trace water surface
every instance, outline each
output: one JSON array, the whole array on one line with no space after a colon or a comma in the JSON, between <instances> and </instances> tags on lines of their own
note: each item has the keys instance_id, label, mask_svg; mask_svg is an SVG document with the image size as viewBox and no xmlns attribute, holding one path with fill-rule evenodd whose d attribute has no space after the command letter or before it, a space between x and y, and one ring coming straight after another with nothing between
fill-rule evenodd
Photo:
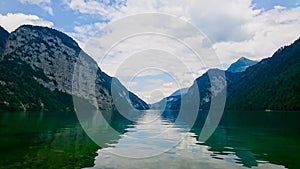
<instances>
[{"instance_id":1,"label":"water surface","mask_svg":"<svg viewBox=\"0 0 300 169\"><path fill-rule=\"evenodd\" d=\"M210 139L205 142L199 142L198 137L202 129L198 125L191 129L183 123L174 123L174 116L168 115L162 115L157 111L150 110L143 113L136 122L129 122L120 118L110 118L109 124L120 133L115 137L108 137L109 133L108 128L100 125L97 130L98 138L103 138L104 145L99 146L92 141L83 130L75 114L70 113L16 112L0 112L0 159L0 168L142 168L247 168L300 168L300 133L296 123L298 114L293 117L293 113L279 113L266 117L262 114L256 123L246 123L240 118L235 119L236 115L227 115ZM239 114L244 113L244 117L248 116L249 120L263 112L239 112ZM265 125L266 120L273 121L275 125ZM282 118L282 114L290 118ZM281 125L277 124L281 121Z\"/></svg>"},{"instance_id":2,"label":"water surface","mask_svg":"<svg viewBox=\"0 0 300 169\"><path fill-rule=\"evenodd\" d=\"M300 168L299 160L300 140L298 130L299 129L279 126L268 126L257 122L255 126L241 126L239 120L233 125L233 119L230 120L231 126L220 125L208 141L204 143L198 141L199 135L202 129L195 127L190 130L189 126L180 123L175 125L173 116L160 116L160 113L156 111L148 111L127 133L123 134L117 143L109 145L109 147L98 150L94 168L139 168L143 165L143 168L176 168L180 169L189 168L203 168L205 169L224 168ZM251 114L257 114L258 112L253 113Z\"/></svg>"}]
</instances>

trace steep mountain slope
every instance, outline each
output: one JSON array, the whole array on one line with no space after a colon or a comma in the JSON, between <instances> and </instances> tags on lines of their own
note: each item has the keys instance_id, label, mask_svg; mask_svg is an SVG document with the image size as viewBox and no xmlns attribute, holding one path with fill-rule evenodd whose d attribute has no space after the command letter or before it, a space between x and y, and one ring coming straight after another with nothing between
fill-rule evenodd
<instances>
[{"instance_id":1,"label":"steep mountain slope","mask_svg":"<svg viewBox=\"0 0 300 169\"><path fill-rule=\"evenodd\" d=\"M41 69L34 69L26 63L20 60L16 61L15 59L14 61L2 60L0 63L0 110L16 111L23 110L34 111L38 110L45 109L56 111L67 110L73 110L72 97L66 93L60 92L57 90L51 91L47 88L43 86L32 77L35 77L41 79L48 80Z\"/></svg>"},{"instance_id":2,"label":"steep mountain slope","mask_svg":"<svg viewBox=\"0 0 300 169\"><path fill-rule=\"evenodd\" d=\"M199 104L199 109L206 109L206 110L210 108L211 98L212 100L212 94L214 94L214 88L216 88L212 86L210 77L213 78L221 83L227 83L227 84L231 83L236 80L238 76L241 73L237 73L227 72L229 71L224 72L223 70L217 69L210 69L205 73L194 81L194 83L189 89L186 95L191 95L191 93L196 91L196 89L198 90L200 98L199 99L200 103ZM186 97L183 94L182 98L175 100L171 100L167 103L170 105L170 109L179 109L182 101L182 99L189 99L189 97L184 98ZM225 88L218 92L222 92L222 90L226 90L226 88ZM225 75L223 76L219 76L223 74ZM226 77L226 79L222 78ZM214 95L217 96L217 94Z\"/></svg>"},{"instance_id":3,"label":"steep mountain slope","mask_svg":"<svg viewBox=\"0 0 300 169\"><path fill-rule=\"evenodd\" d=\"M237 60L237 61L230 65L230 67L226 70L233 73L242 72L244 71L249 67L254 65L259 62L248 59L244 57L241 57L241 58Z\"/></svg>"},{"instance_id":4,"label":"steep mountain slope","mask_svg":"<svg viewBox=\"0 0 300 169\"><path fill-rule=\"evenodd\" d=\"M229 88L227 109L257 109L261 110L268 109L300 110L300 81L299 77L300 71L300 39L299 39L289 46L282 47L269 58L263 60L257 64L249 68L239 76L237 80L230 84Z\"/></svg>"},{"instance_id":5,"label":"steep mountain slope","mask_svg":"<svg viewBox=\"0 0 300 169\"><path fill-rule=\"evenodd\" d=\"M1 100L2 106L7 106L18 109L30 109L31 101L23 98L31 94L35 105L38 104L37 109L41 108L52 109L56 105L49 104L48 95L52 95L54 91L60 95L66 95L66 101L58 105L68 105L72 99L71 95L87 100L91 105L96 106L100 109L111 110L116 108L113 99L111 89L112 85L117 93L114 99L118 99L123 100L122 104L127 104L128 108L133 106L137 109L147 109L148 105L132 93L128 92L124 86L115 78L109 76L102 72L93 59L81 50L77 43L73 39L58 31L49 28L36 26L25 25L20 27L10 34L7 40L5 49L3 53L3 59L0 61L2 70L12 70L12 72L5 71L9 74L15 74L16 79L12 79L13 75L9 75L2 74L0 77L2 83L1 87L1 91L7 90L1 93ZM8 101L11 96L15 97L15 101ZM34 91L33 87L40 90ZM53 100L57 97L53 95Z\"/></svg>"},{"instance_id":6,"label":"steep mountain slope","mask_svg":"<svg viewBox=\"0 0 300 169\"><path fill-rule=\"evenodd\" d=\"M230 71L223 71L225 73L227 86L227 92L226 109L245 110L264 110L268 109L277 110L300 110L300 78L298 77L300 73L300 39L299 39L289 46L280 48L271 58L264 59L255 65L249 67L243 72L234 73ZM199 109L208 109L210 108L212 92L211 80L208 74L211 72L221 72L223 70L211 69L200 77L195 80L194 84L189 90L186 95L190 94L192 88L197 88L200 96L200 102ZM168 100L169 97L166 97L167 103L169 109L179 109L183 98Z\"/></svg>"},{"instance_id":7,"label":"steep mountain slope","mask_svg":"<svg viewBox=\"0 0 300 169\"><path fill-rule=\"evenodd\" d=\"M8 32L3 28L0 26L0 57L2 53L3 52L5 47L6 41L9 35L9 32Z\"/></svg>"}]
</instances>

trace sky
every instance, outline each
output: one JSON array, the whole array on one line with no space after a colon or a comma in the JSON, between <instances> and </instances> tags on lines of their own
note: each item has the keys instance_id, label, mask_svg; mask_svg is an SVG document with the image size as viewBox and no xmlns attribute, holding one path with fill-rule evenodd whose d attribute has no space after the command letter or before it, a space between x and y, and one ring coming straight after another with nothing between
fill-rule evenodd
<instances>
[{"instance_id":1,"label":"sky","mask_svg":"<svg viewBox=\"0 0 300 169\"><path fill-rule=\"evenodd\" d=\"M151 103L155 102L179 89L192 85L194 79L198 77L210 68L226 69L229 65L241 57L257 60L271 56L280 47L291 43L300 37L300 0L167 0L42 0L0 0L0 25L10 32L23 24L30 24L51 27L64 32L76 40L83 49L95 59L102 70L112 76L117 76L124 85L143 99ZM146 13L158 13L164 15L159 15L136 17ZM114 39L119 34L126 35L133 34L123 39ZM153 34L136 34L142 30L147 31L151 30ZM195 51L202 56L196 57ZM191 51L189 47L194 47Z\"/></svg>"}]
</instances>

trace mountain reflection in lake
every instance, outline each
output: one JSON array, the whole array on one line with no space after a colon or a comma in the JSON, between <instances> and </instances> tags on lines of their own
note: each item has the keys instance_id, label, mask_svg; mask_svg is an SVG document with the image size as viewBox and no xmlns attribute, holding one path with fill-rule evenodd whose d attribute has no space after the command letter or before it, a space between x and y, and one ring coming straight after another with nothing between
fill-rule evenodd
<instances>
[{"instance_id":1,"label":"mountain reflection in lake","mask_svg":"<svg viewBox=\"0 0 300 169\"><path fill-rule=\"evenodd\" d=\"M1 112L0 117L0 132L1 138L0 143L0 168L79 168L83 167L90 168L195 168L244 168L248 167L261 168L300 168L300 158L298 154L300 150L300 140L299 129L296 118L284 118L277 112L273 119L261 117L261 122L254 125L247 124L243 125L239 124L244 119L236 120L230 115L225 115L220 125L208 141L204 143L199 142L198 138L201 128L197 125L190 130L188 126L183 123L173 123L175 118L173 112L162 115L158 111L150 110L140 114L136 122L131 122L117 115L106 117L112 112L102 112L109 125L114 129L118 131L119 135L112 137L108 128L103 125L95 125L99 128L93 133L106 144L101 147L97 145L86 135L75 114L64 113L22 112ZM87 118L86 124L94 123L98 113L92 113ZM276 127L263 125L266 119L274 122ZM247 112L248 119L259 113L256 112ZM291 114L299 114L299 112L292 112L288 117L294 117ZM280 118L282 126L278 126L278 118Z\"/></svg>"},{"instance_id":2,"label":"mountain reflection in lake","mask_svg":"<svg viewBox=\"0 0 300 169\"><path fill-rule=\"evenodd\" d=\"M159 112L149 110L143 117L139 119L136 125L125 133L117 143L113 144L106 148L98 150L98 155L96 158L94 168L139 168L143 165L143 168L243 168L247 167L270 168L299 168L299 155L296 153L300 151L299 137L298 133L282 135L282 131L273 128L239 127L225 127L219 126L210 139L203 144L197 140L201 129L196 127L189 132L184 124L177 125L173 125L174 117L169 115L173 113L168 113L162 117L158 115Z\"/></svg>"}]
</instances>

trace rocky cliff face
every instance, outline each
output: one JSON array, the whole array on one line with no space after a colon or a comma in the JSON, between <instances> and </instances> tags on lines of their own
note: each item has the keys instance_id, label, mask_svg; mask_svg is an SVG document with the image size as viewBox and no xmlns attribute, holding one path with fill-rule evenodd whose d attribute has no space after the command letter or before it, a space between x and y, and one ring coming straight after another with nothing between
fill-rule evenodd
<instances>
[{"instance_id":1,"label":"rocky cliff face","mask_svg":"<svg viewBox=\"0 0 300 169\"><path fill-rule=\"evenodd\" d=\"M37 76L32 76L33 79L46 88L52 91L58 91L69 95L73 95L88 100L92 104L100 109L114 109L114 105L111 90L111 86L118 82L118 80L114 80L103 72L101 70L93 59L81 50L77 43L71 38L64 34L56 30L44 27L25 25L20 27L10 34L6 42L6 47L3 53L3 60L11 62L20 62L28 64L34 70L41 70L46 78L42 78ZM118 96L125 100L129 105L133 105L137 109L147 109L148 105L136 96L125 89L120 82L118 83L116 88L120 89L122 93L126 93L127 95ZM134 95L131 97L128 95Z\"/></svg>"},{"instance_id":2,"label":"rocky cliff face","mask_svg":"<svg viewBox=\"0 0 300 169\"><path fill-rule=\"evenodd\" d=\"M195 100L190 100L192 94L198 92L199 96L199 109L203 110L202 109L206 110L210 109L212 98L217 98L221 92L223 95L227 88L226 84L227 85L231 83L237 79L239 73L234 73L217 69L210 69L205 73L194 81L193 85L189 88L188 89L186 93L174 99L169 100L166 102L167 108L175 110L180 109L183 102L188 105L189 100L193 101ZM167 97L168 98L172 96Z\"/></svg>"},{"instance_id":3,"label":"rocky cliff face","mask_svg":"<svg viewBox=\"0 0 300 169\"><path fill-rule=\"evenodd\" d=\"M72 78L74 67L74 63L78 62L78 56L80 49L76 42L70 38L54 30L47 28L28 26L22 26L11 33L7 41L7 46L4 52L4 58L8 60L15 60L19 59L29 64L33 68L41 68L47 77L48 77L49 81L45 81L41 79L36 78L36 80L51 90L57 89L66 93L71 94L72 92ZM84 62L84 66L89 66L92 62L91 58L91 63Z\"/></svg>"}]
</instances>

